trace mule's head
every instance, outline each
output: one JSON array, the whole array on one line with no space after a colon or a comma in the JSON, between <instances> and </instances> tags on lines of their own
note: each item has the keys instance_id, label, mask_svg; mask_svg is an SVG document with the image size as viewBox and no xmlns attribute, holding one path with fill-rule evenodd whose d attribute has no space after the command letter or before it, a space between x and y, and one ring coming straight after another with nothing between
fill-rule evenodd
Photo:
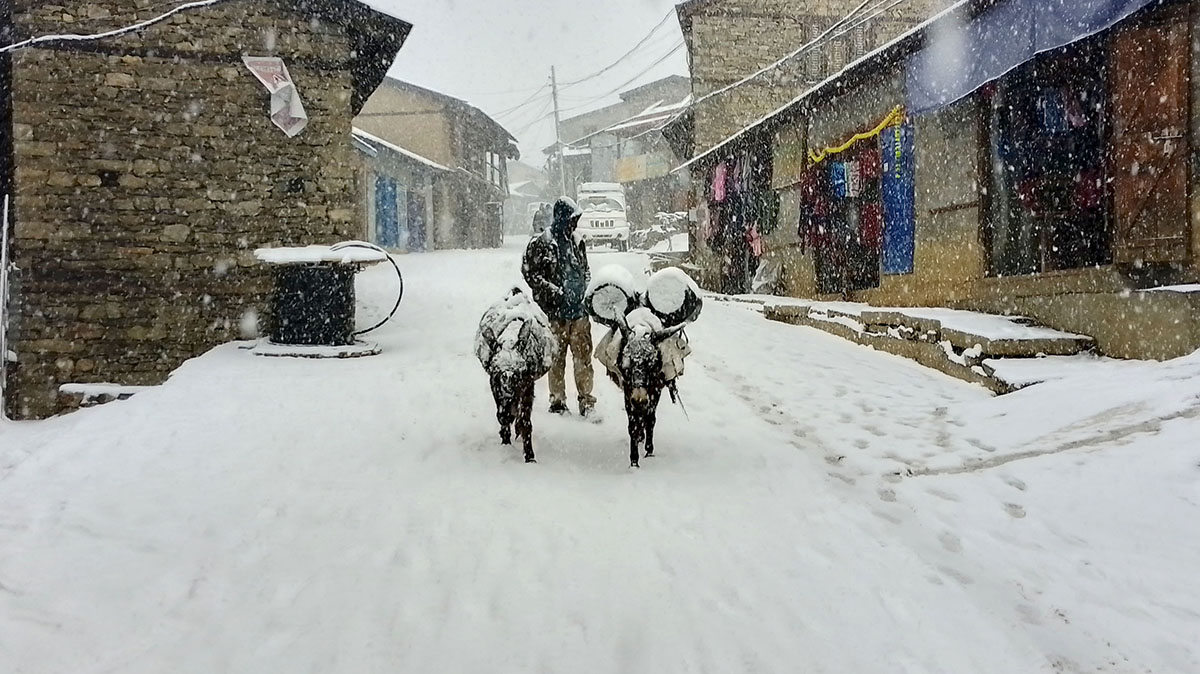
<instances>
[{"instance_id":1,"label":"mule's head","mask_svg":"<svg viewBox=\"0 0 1200 674\"><path fill-rule=\"evenodd\" d=\"M508 324L503 332L495 338L495 343L489 361L484 365L489 377L491 388L498 405L502 407L511 407L515 403L523 383L532 378L535 363L531 362L533 355L529 352L531 325L528 321L513 321Z\"/></svg>"},{"instance_id":2,"label":"mule's head","mask_svg":"<svg viewBox=\"0 0 1200 674\"><path fill-rule=\"evenodd\" d=\"M640 325L631 327L622 325L622 343L618 366L625 391L630 403L641 406L652 401L656 392L660 391L665 384L662 355L659 346L664 340L676 334L678 329L663 330Z\"/></svg>"}]
</instances>

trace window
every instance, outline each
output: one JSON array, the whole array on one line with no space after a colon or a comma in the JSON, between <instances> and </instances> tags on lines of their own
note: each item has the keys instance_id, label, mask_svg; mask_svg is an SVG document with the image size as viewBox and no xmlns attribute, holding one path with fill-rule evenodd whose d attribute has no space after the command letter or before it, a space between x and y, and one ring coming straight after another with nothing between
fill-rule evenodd
<instances>
[{"instance_id":1,"label":"window","mask_svg":"<svg viewBox=\"0 0 1200 674\"><path fill-rule=\"evenodd\" d=\"M579 203L580 207L586 211L617 212L623 211L624 207L616 200L612 198L603 196L588 196L581 199Z\"/></svg>"},{"instance_id":2,"label":"window","mask_svg":"<svg viewBox=\"0 0 1200 674\"><path fill-rule=\"evenodd\" d=\"M486 155L486 165L484 174L488 181L499 188L504 189L504 173L503 166L504 158L497 153L489 152Z\"/></svg>"}]
</instances>

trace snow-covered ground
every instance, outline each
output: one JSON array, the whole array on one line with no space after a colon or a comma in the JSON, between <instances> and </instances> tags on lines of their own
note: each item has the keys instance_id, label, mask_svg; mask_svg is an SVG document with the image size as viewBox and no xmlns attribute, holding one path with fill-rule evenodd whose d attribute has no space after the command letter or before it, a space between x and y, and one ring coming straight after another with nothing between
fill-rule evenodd
<instances>
[{"instance_id":1,"label":"snow-covered ground","mask_svg":"<svg viewBox=\"0 0 1200 674\"><path fill-rule=\"evenodd\" d=\"M235 344L221 347L180 367L168 383L119 402L45 422L0 425L0 672L791 672L868 673L1200 672L1200 358L1113 368L1111 379L1072 375L1001 398L896 357L874 352L816 330L773 323L732 303L710 302L689 334L694 351L680 386L689 417L665 400L659 416L658 457L631 471L619 393L598 377L600 424L548 416L544 380L534 416L537 465L524 465L518 449L499 446L487 380L471 350L479 315L518 280L519 247L402 256L408 291L397 320L376 334L383 355L355 360L321 361L255 357ZM360 276L361 323L372 322L391 306L391 269L379 267ZM596 252L592 265L618 262L640 273L644 256Z\"/></svg>"},{"instance_id":2,"label":"snow-covered ground","mask_svg":"<svg viewBox=\"0 0 1200 674\"><path fill-rule=\"evenodd\" d=\"M673 234L668 238L654 244L648 251L657 253L664 252L685 252L689 250L689 237L687 232Z\"/></svg>"}]
</instances>

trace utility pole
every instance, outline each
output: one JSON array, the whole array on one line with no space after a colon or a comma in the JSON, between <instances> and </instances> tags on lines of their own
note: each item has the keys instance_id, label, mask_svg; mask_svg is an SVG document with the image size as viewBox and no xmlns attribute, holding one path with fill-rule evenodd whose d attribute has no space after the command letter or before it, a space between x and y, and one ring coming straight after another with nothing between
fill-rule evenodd
<instances>
[{"instance_id":1,"label":"utility pole","mask_svg":"<svg viewBox=\"0 0 1200 674\"><path fill-rule=\"evenodd\" d=\"M556 147L560 178L561 195L568 196L563 144L560 134L560 114L558 98L558 93L556 81L555 67L551 66L551 80L555 127Z\"/></svg>"}]
</instances>

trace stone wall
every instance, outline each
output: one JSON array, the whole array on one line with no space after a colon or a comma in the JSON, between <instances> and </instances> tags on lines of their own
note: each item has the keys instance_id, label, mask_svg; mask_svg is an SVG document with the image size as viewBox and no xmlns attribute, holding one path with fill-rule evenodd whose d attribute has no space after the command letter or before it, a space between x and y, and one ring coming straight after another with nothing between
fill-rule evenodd
<instances>
[{"instance_id":1,"label":"stone wall","mask_svg":"<svg viewBox=\"0 0 1200 674\"><path fill-rule=\"evenodd\" d=\"M184 360L241 335L242 319L261 315L268 278L253 262L252 251L259 246L331 242L364 236L350 131L352 113L349 39L340 28L263 3L246 0L184 14L140 34L99 43L22 51L14 58L15 232L11 338L21 363L10 378L10 413L18 417L41 417L55 412L56 388L66 382L159 383ZM52 4L26 2L16 8L18 29L27 34L71 30L98 30L157 13L112 0L88 2L71 11ZM283 56L311 119L301 135L291 140L268 120L268 93L240 61L242 54ZM138 0L140 8L159 4Z\"/></svg>"},{"instance_id":2,"label":"stone wall","mask_svg":"<svg viewBox=\"0 0 1200 674\"><path fill-rule=\"evenodd\" d=\"M692 17L692 64L693 92L699 97L727 86L784 57L817 36L860 4L857 0L730 0L703 5ZM857 41L853 31L810 53L734 90L699 104L696 109L696 153L702 152L802 93L806 88L838 71L847 63L895 38L946 5L944 0L912 0L880 14L857 28L863 33Z\"/></svg>"}]
</instances>

